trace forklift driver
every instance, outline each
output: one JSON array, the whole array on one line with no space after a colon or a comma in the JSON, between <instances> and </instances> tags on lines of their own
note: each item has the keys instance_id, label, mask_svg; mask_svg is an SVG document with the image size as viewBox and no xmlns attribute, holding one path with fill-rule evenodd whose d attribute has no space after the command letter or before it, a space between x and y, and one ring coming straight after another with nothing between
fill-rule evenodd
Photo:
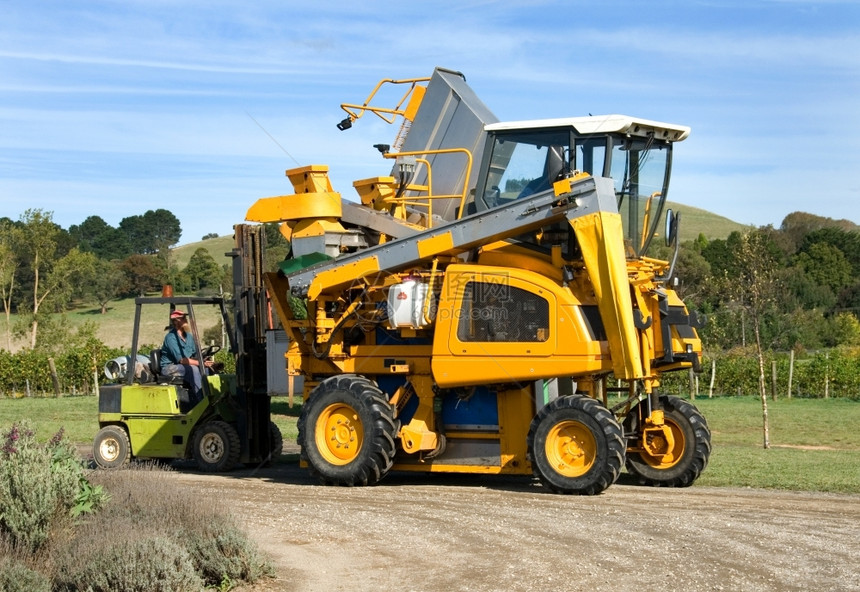
<instances>
[{"instance_id":1,"label":"forklift driver","mask_svg":"<svg viewBox=\"0 0 860 592\"><path fill-rule=\"evenodd\" d=\"M197 357L197 348L184 311L176 310L170 314L171 327L164 340L161 350L161 374L168 376L180 376L191 388L190 399L193 406L202 400L202 378ZM207 373L212 361L205 361L204 363Z\"/></svg>"}]
</instances>

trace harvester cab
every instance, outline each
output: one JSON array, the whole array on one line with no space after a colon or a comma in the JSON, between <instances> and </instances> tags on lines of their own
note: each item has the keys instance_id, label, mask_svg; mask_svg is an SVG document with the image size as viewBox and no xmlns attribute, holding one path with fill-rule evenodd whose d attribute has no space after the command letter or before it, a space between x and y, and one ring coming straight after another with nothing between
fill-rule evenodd
<instances>
[{"instance_id":1,"label":"harvester cab","mask_svg":"<svg viewBox=\"0 0 860 592\"><path fill-rule=\"evenodd\" d=\"M437 69L430 78L381 82L362 105L343 105L348 115L337 127L348 130L362 114L373 113L388 121L403 120L394 143L376 147L393 164L390 174L354 181L361 204L344 201L329 183L326 165L312 165L287 171L296 193L258 200L247 212L248 221L279 223L294 248L291 257L265 279L271 299L291 340L286 357L288 374L304 377L304 405L298 425L302 462L326 484L374 484L393 468L413 471L533 474L552 491L595 495L613 483L625 465L643 483L674 486L690 485L707 466L711 436L702 415L688 402L659 392L664 372L699 368L701 352L696 319L670 286L671 262L650 258L648 247L659 230L670 177L673 144L689 135L686 127L618 115L500 123L456 71ZM373 107L374 94L385 83L405 85L406 91L395 108ZM668 215L672 237L677 237L677 217ZM623 395L609 407L612 390Z\"/></svg>"}]
</instances>

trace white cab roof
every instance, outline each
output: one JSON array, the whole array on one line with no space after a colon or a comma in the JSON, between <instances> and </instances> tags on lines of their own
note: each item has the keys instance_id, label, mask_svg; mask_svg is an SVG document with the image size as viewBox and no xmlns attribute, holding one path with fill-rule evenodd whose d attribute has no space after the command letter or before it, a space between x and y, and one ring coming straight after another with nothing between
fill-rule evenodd
<instances>
[{"instance_id":1,"label":"white cab roof","mask_svg":"<svg viewBox=\"0 0 860 592\"><path fill-rule=\"evenodd\" d=\"M581 134L621 133L644 137L653 132L655 138L674 142L684 140L690 133L690 127L636 118L624 115L612 114L613 115L577 117L493 123L485 126L486 131L509 131L525 129L571 127Z\"/></svg>"}]
</instances>

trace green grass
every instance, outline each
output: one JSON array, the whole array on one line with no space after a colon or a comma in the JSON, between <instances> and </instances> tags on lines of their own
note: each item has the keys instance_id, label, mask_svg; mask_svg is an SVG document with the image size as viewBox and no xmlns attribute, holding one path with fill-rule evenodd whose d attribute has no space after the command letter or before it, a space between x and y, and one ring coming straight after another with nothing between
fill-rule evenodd
<instances>
[{"instance_id":1,"label":"green grass","mask_svg":"<svg viewBox=\"0 0 860 592\"><path fill-rule=\"evenodd\" d=\"M702 485L764 488L852 493L860 493L860 433L856 428L860 419L860 402L847 400L799 399L768 401L771 449L763 449L761 401L755 397L722 397L712 399L698 399L694 402L706 418L711 429L713 449L710 464L697 483Z\"/></svg>"},{"instance_id":2,"label":"green grass","mask_svg":"<svg viewBox=\"0 0 860 592\"><path fill-rule=\"evenodd\" d=\"M710 240L719 239L725 239L734 231L746 232L749 227L705 210L686 205L668 201L666 207L682 214L680 229L680 242L696 239L701 233Z\"/></svg>"},{"instance_id":3,"label":"green grass","mask_svg":"<svg viewBox=\"0 0 860 592\"><path fill-rule=\"evenodd\" d=\"M98 399L93 396L69 396L61 398L37 397L15 399L0 397L0 432L4 432L15 422L27 419L34 428L38 441L47 441L62 427L70 441L81 446L89 446L98 430ZM302 406L295 404L291 409L287 403L287 397L272 397L272 419L281 431L285 442L295 442L297 435L296 422Z\"/></svg>"},{"instance_id":4,"label":"green grass","mask_svg":"<svg viewBox=\"0 0 860 592\"><path fill-rule=\"evenodd\" d=\"M170 260L171 265L175 265L181 269L185 268L194 252L201 247L207 249L212 257L219 265L230 264L232 260L227 254L230 253L235 246L235 241L232 235L227 235L214 238L190 243L171 249Z\"/></svg>"},{"instance_id":5,"label":"green grass","mask_svg":"<svg viewBox=\"0 0 860 592\"><path fill-rule=\"evenodd\" d=\"M745 487L860 494L860 431L855 429L860 422L860 402L835 399L800 399L769 401L771 449L762 448L761 409L759 399L752 397L720 397L712 399L696 399L695 404L705 416L712 431L713 450L710 464L696 484L721 487ZM56 398L0 399L0 430L5 431L13 422L28 418L36 429L37 439L47 440L62 426L72 442L88 447L97 431L97 398L89 396ZM287 443L294 443L297 435L296 422L301 406L297 404L290 408L285 397L274 397L272 401L272 417Z\"/></svg>"},{"instance_id":6,"label":"green grass","mask_svg":"<svg viewBox=\"0 0 860 592\"><path fill-rule=\"evenodd\" d=\"M65 436L75 444L90 444L98 430L98 399L94 396L68 396L60 398L34 397L16 399L10 398L0 398L0 431L5 432L13 423L28 420L35 431L37 440L46 442L61 428L65 428Z\"/></svg>"},{"instance_id":7,"label":"green grass","mask_svg":"<svg viewBox=\"0 0 860 592\"><path fill-rule=\"evenodd\" d=\"M86 322L93 322L97 324L96 337L108 346L122 348L130 352L135 311L134 298L109 302L107 313L101 314L98 306L86 306L64 313L72 328L78 328ZM144 307L141 322L141 332L140 345L161 345L169 322L169 306L148 305ZM203 333L206 329L217 325L220 315L217 306L199 306L194 309L199 331ZM29 343L27 339L22 339L13 344L13 352ZM2 342L5 346L5 322L0 327L2 331ZM16 315L12 315L14 324Z\"/></svg>"}]
</instances>

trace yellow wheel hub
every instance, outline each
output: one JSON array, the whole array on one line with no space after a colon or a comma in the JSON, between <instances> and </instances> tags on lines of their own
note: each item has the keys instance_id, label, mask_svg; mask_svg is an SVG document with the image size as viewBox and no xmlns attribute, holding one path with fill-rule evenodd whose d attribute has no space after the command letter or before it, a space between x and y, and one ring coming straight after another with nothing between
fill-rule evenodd
<instances>
[{"instance_id":1,"label":"yellow wheel hub","mask_svg":"<svg viewBox=\"0 0 860 592\"><path fill-rule=\"evenodd\" d=\"M546 456L551 466L560 474L567 477L578 477L587 473L594 463L597 452L597 447L595 439L590 429L579 421L563 421L553 426L547 436L545 446Z\"/></svg>"},{"instance_id":2,"label":"yellow wheel hub","mask_svg":"<svg viewBox=\"0 0 860 592\"><path fill-rule=\"evenodd\" d=\"M362 423L357 413L351 406L341 403L335 403L325 408L316 422L315 439L317 447L324 459L331 464L340 465L346 465L353 461L358 455L362 447L364 436Z\"/></svg>"},{"instance_id":3,"label":"yellow wheel hub","mask_svg":"<svg viewBox=\"0 0 860 592\"><path fill-rule=\"evenodd\" d=\"M649 466L659 469L667 469L676 465L682 458L686 447L686 443L683 431L678 424L667 417L661 429L650 429L646 431L644 436L645 440L641 457ZM663 429L668 430L671 437L663 433Z\"/></svg>"}]
</instances>

